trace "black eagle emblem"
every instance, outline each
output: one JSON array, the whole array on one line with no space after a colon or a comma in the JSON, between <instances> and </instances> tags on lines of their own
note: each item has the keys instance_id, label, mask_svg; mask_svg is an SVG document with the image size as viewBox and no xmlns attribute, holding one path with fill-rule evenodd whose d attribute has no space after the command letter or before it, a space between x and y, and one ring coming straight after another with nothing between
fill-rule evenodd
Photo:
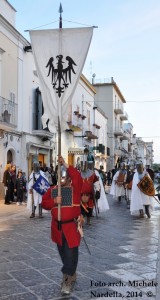
<instances>
[{"instance_id":1,"label":"black eagle emblem","mask_svg":"<svg viewBox=\"0 0 160 300\"><path fill-rule=\"evenodd\" d=\"M59 98L61 97L62 93L64 93L65 88L67 88L71 82L71 77L72 71L75 75L74 67L72 66L76 66L76 64L70 56L66 56L66 59L68 63L68 66L65 68L63 68L64 61L63 60L63 54L62 56L61 54L56 56L57 61L57 68L55 68L53 62L54 62L54 58L52 56L49 60L46 66L47 69L48 67L48 73L47 77L51 75L52 85L55 90L56 88L56 93L57 93Z\"/></svg>"}]
</instances>

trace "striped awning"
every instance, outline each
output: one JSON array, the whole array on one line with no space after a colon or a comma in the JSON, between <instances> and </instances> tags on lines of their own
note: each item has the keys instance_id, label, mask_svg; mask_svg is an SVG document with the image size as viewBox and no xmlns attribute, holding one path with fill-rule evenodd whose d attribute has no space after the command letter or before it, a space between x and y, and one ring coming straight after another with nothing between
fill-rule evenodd
<instances>
[{"instance_id":1,"label":"striped awning","mask_svg":"<svg viewBox=\"0 0 160 300\"><path fill-rule=\"evenodd\" d=\"M80 155L84 154L84 151L85 147L80 147L76 148L72 147L74 148L69 148L68 150L68 154L73 154Z\"/></svg>"}]
</instances>

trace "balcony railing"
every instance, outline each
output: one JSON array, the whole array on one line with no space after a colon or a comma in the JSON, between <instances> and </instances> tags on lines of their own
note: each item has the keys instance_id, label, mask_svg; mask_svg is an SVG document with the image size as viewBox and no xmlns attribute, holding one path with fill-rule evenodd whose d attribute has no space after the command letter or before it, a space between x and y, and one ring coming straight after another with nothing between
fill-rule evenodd
<instances>
[{"instance_id":1,"label":"balcony railing","mask_svg":"<svg viewBox=\"0 0 160 300\"><path fill-rule=\"evenodd\" d=\"M128 120L128 115L125 111L121 116L120 114L120 119L123 120Z\"/></svg>"},{"instance_id":2,"label":"balcony railing","mask_svg":"<svg viewBox=\"0 0 160 300\"><path fill-rule=\"evenodd\" d=\"M117 114L123 114L123 109L122 105L118 104L120 105L116 105L114 109L114 112Z\"/></svg>"},{"instance_id":3,"label":"balcony railing","mask_svg":"<svg viewBox=\"0 0 160 300\"><path fill-rule=\"evenodd\" d=\"M127 132L123 132L123 136L120 137L121 140L129 140L130 138L128 133Z\"/></svg>"},{"instance_id":4,"label":"balcony railing","mask_svg":"<svg viewBox=\"0 0 160 300\"><path fill-rule=\"evenodd\" d=\"M123 129L119 127L116 127L114 131L114 135L117 136L123 136Z\"/></svg>"},{"instance_id":5,"label":"balcony railing","mask_svg":"<svg viewBox=\"0 0 160 300\"><path fill-rule=\"evenodd\" d=\"M17 127L17 111L18 105L12 101L6 99L2 97L0 97L0 120L1 124L3 123L4 125L13 126Z\"/></svg>"}]
</instances>

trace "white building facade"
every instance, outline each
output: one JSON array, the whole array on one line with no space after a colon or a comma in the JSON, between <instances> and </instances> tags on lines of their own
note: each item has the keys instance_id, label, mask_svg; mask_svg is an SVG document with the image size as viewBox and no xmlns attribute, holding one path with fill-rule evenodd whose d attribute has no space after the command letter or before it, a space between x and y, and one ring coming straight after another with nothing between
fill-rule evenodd
<instances>
[{"instance_id":1,"label":"white building facade","mask_svg":"<svg viewBox=\"0 0 160 300\"><path fill-rule=\"evenodd\" d=\"M128 164L137 160L141 159L144 165L148 165L152 166L153 162L153 143L151 142L148 143L143 141L142 138L137 138L133 131L133 125L127 122L128 116L124 109L126 101L115 81L111 77L111 81L107 83L95 83L92 85L96 88L95 101L104 112L108 119L107 138L107 143L108 151L107 162L107 170L112 170L115 166L118 167L120 162L123 161Z\"/></svg>"},{"instance_id":2,"label":"white building facade","mask_svg":"<svg viewBox=\"0 0 160 300\"><path fill-rule=\"evenodd\" d=\"M123 153L122 149L122 145L121 141L123 136L125 135L123 127L124 121L128 119L127 115L124 111L124 105L126 101L119 88L113 79L112 77L110 83L98 83L94 84L94 86L96 90L95 101L104 112L108 119L108 125L107 134L108 132L107 140L107 144L109 149L110 155L108 158L107 165L107 169L109 170L113 169L117 162L121 157Z\"/></svg>"},{"instance_id":3,"label":"white building facade","mask_svg":"<svg viewBox=\"0 0 160 300\"><path fill-rule=\"evenodd\" d=\"M96 167L99 168L103 164L106 170L107 136L107 118L102 110L97 106L95 106L95 89L85 77L84 75L81 75L80 79L72 99L72 103L69 108L68 115L68 123L69 129L63 134L62 143L62 155L65 149L64 157L68 160L69 163L75 166L78 153L79 153L79 148L83 147L87 148L94 155ZM68 147L65 146L68 145Z\"/></svg>"},{"instance_id":4,"label":"white building facade","mask_svg":"<svg viewBox=\"0 0 160 300\"><path fill-rule=\"evenodd\" d=\"M54 135L42 130L41 124L38 124L38 111L36 102L38 98L36 91L39 86L36 74L32 53L30 52L26 52L25 49L30 46L29 42L15 29L15 9L5 0L0 0L1 13L0 18L0 181L2 181L4 169L7 162L12 162L18 168L20 167L28 175L31 171L33 159L37 158L48 164L52 162L53 141L49 141ZM33 115L35 111L37 115Z\"/></svg>"},{"instance_id":5,"label":"white building facade","mask_svg":"<svg viewBox=\"0 0 160 300\"><path fill-rule=\"evenodd\" d=\"M7 0L0 0L0 8L1 12L0 19L0 182L2 181L4 169L7 162L11 162L22 169L28 177L31 171L33 160L36 159L43 165L45 164L49 167L51 163L55 167L57 163L57 132L50 133L47 127L43 130L41 119L43 112L43 107L41 91L29 42L16 30L15 23L16 11ZM68 125L62 134L61 141L61 152L68 163L75 166L79 150L85 147L95 156L95 168L104 167L104 171L112 169L121 158L126 161L135 160L139 157L143 160L145 164L151 165L153 161L153 143L145 143L138 139L133 133L133 124L127 123L128 117L124 109L126 101L115 81L111 77L111 82L102 84L91 84L82 74L68 109Z\"/></svg>"},{"instance_id":6,"label":"white building facade","mask_svg":"<svg viewBox=\"0 0 160 300\"><path fill-rule=\"evenodd\" d=\"M11 162L26 172L27 178L31 171L33 160L38 159L42 165L46 164L48 167L51 163L55 167L57 163L57 132L50 133L47 127L43 130L41 119L43 112L43 107L41 91L29 42L15 29L15 17L16 11L7 0L0 0L0 5L3 15L0 15L0 181L2 181L5 166L7 162ZM72 104L69 108L68 115L68 123L69 129L62 133L62 154L71 164L75 164L74 153L68 149L86 146L90 151L94 151L94 147L103 144L102 158L106 158L106 125L107 119L103 112L94 107L95 89L82 74L81 78L76 89L72 100ZM103 161L98 159L98 165ZM98 119L102 125L98 125ZM97 150L98 154L102 152Z\"/></svg>"}]
</instances>

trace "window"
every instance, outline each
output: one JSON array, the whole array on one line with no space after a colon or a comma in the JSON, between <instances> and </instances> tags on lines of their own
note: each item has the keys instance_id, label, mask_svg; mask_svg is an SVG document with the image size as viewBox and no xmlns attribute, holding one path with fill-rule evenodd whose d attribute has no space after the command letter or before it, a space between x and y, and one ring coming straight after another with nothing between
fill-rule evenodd
<instances>
[{"instance_id":1,"label":"window","mask_svg":"<svg viewBox=\"0 0 160 300\"><path fill-rule=\"evenodd\" d=\"M33 106L33 130L42 130L42 123L41 118L43 114L44 111L43 106L41 92L38 86L38 88L35 89L34 101ZM47 128L47 123L46 126Z\"/></svg>"}]
</instances>

